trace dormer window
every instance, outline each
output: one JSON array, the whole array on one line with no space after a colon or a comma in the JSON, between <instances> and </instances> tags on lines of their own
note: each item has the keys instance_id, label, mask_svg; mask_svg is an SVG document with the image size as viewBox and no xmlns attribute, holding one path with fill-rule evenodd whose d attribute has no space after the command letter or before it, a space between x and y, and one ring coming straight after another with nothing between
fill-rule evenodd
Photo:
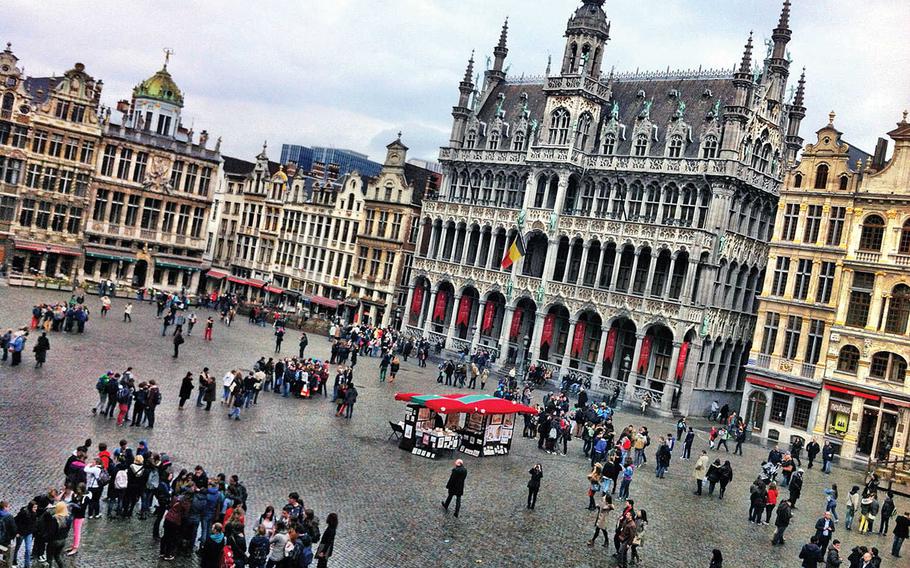
<instances>
[{"instance_id":1,"label":"dormer window","mask_svg":"<svg viewBox=\"0 0 910 568\"><path fill-rule=\"evenodd\" d=\"M648 149L648 135L645 133L640 133L635 137L634 152L634 156L646 156Z\"/></svg>"},{"instance_id":2,"label":"dormer window","mask_svg":"<svg viewBox=\"0 0 910 568\"><path fill-rule=\"evenodd\" d=\"M615 151L616 139L616 134L611 132L604 135L603 152L604 155L613 155Z\"/></svg>"},{"instance_id":3,"label":"dormer window","mask_svg":"<svg viewBox=\"0 0 910 568\"><path fill-rule=\"evenodd\" d=\"M473 149L476 144L476 135L477 137L476 131L472 129L468 131L465 142L465 148L469 149Z\"/></svg>"},{"instance_id":4,"label":"dormer window","mask_svg":"<svg viewBox=\"0 0 910 568\"><path fill-rule=\"evenodd\" d=\"M499 145L500 135L498 131L495 131L491 133L488 143L488 148L491 150L497 150Z\"/></svg>"},{"instance_id":5,"label":"dormer window","mask_svg":"<svg viewBox=\"0 0 910 568\"><path fill-rule=\"evenodd\" d=\"M683 146L683 141L682 136L678 134L675 134L671 136L668 146L667 153L668 157L675 158L681 157Z\"/></svg>"},{"instance_id":6,"label":"dormer window","mask_svg":"<svg viewBox=\"0 0 910 568\"><path fill-rule=\"evenodd\" d=\"M520 151L524 150L524 145L525 135L523 131L519 131L515 133L512 145L512 150L516 151Z\"/></svg>"},{"instance_id":7,"label":"dormer window","mask_svg":"<svg viewBox=\"0 0 910 568\"><path fill-rule=\"evenodd\" d=\"M711 159L715 158L717 154L718 143L717 136L710 135L704 138L702 153L702 157L706 159Z\"/></svg>"}]
</instances>

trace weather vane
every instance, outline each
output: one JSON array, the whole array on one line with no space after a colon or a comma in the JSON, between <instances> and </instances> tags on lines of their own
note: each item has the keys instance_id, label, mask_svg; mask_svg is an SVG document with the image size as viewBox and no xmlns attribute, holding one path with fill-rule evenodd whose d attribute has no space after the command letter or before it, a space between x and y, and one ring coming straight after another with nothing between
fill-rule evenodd
<instances>
[{"instance_id":1,"label":"weather vane","mask_svg":"<svg viewBox=\"0 0 910 568\"><path fill-rule=\"evenodd\" d=\"M170 56L174 54L175 53L173 49L167 47L162 50L163 51L165 55L165 65L164 63L165 69L169 62Z\"/></svg>"}]
</instances>

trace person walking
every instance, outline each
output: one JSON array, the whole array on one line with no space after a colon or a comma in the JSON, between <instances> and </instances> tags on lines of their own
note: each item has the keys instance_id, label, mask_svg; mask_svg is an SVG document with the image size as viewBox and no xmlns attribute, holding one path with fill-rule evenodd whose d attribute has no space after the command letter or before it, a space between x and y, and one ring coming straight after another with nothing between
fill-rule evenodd
<instances>
[{"instance_id":1,"label":"person walking","mask_svg":"<svg viewBox=\"0 0 910 568\"><path fill-rule=\"evenodd\" d=\"M705 479L709 462L706 450L702 450L702 455L697 460L693 472L693 476L696 480L697 488L693 494L698 495L702 495L702 491L704 479Z\"/></svg>"},{"instance_id":2,"label":"person walking","mask_svg":"<svg viewBox=\"0 0 910 568\"><path fill-rule=\"evenodd\" d=\"M885 500L882 504L880 510L880 517L881 515L879 534L887 537L890 520L895 511L895 506L893 498L893 492L889 489Z\"/></svg>"},{"instance_id":3,"label":"person walking","mask_svg":"<svg viewBox=\"0 0 910 568\"><path fill-rule=\"evenodd\" d=\"M832 483L832 487L828 489L825 489L824 493L826 497L826 505L825 510L831 512L836 523L839 519L836 510L838 495L837 485Z\"/></svg>"},{"instance_id":4,"label":"person walking","mask_svg":"<svg viewBox=\"0 0 910 568\"><path fill-rule=\"evenodd\" d=\"M803 560L801 566L804 568L817 568L819 562L823 561L824 557L824 554L822 550L818 545L818 541L817 537L813 535L810 539L810 543L804 544L799 554L799 558Z\"/></svg>"},{"instance_id":5,"label":"person walking","mask_svg":"<svg viewBox=\"0 0 910 568\"><path fill-rule=\"evenodd\" d=\"M800 468L791 476L788 487L789 491L789 495L788 499L790 502L792 508L796 509L796 504L801 494L801 490L803 485L803 476L804 470Z\"/></svg>"},{"instance_id":6,"label":"person walking","mask_svg":"<svg viewBox=\"0 0 910 568\"><path fill-rule=\"evenodd\" d=\"M132 303L128 302L124 307L123 316L123 322L131 322L131 315L133 307Z\"/></svg>"},{"instance_id":7,"label":"person walking","mask_svg":"<svg viewBox=\"0 0 910 568\"><path fill-rule=\"evenodd\" d=\"M65 568L63 552L72 524L72 519L69 513L67 504L63 501L57 501L54 505L54 511L53 516L48 519L46 530L46 556L48 564L57 566L55 568Z\"/></svg>"},{"instance_id":8,"label":"person walking","mask_svg":"<svg viewBox=\"0 0 910 568\"><path fill-rule=\"evenodd\" d=\"M15 534L15 547L12 558L12 565L17 565L20 549L24 549L24 558L23 566L26 568L31 568L32 548L34 540L34 534L37 528L38 510L38 506L37 501L33 500L28 502L26 506L22 507L15 517L15 526L13 531ZM4 505L0 503L0 509L4 509Z\"/></svg>"},{"instance_id":9,"label":"person walking","mask_svg":"<svg viewBox=\"0 0 910 568\"><path fill-rule=\"evenodd\" d=\"M834 451L833 447L827 439L822 449L823 473L827 474L831 474L831 465L833 461L834 457Z\"/></svg>"},{"instance_id":10,"label":"person walking","mask_svg":"<svg viewBox=\"0 0 910 568\"><path fill-rule=\"evenodd\" d=\"M285 333L284 327L278 327L275 332L275 353L280 353L283 340Z\"/></svg>"},{"instance_id":11,"label":"person walking","mask_svg":"<svg viewBox=\"0 0 910 568\"><path fill-rule=\"evenodd\" d=\"M179 354L179 348L185 341L181 331L178 331L173 337L174 352L172 358L178 358Z\"/></svg>"},{"instance_id":12,"label":"person walking","mask_svg":"<svg viewBox=\"0 0 910 568\"><path fill-rule=\"evenodd\" d=\"M849 531L852 530L853 523L856 512L860 506L860 501L859 486L854 485L849 493L847 497L846 511L844 528Z\"/></svg>"},{"instance_id":13,"label":"person walking","mask_svg":"<svg viewBox=\"0 0 910 568\"><path fill-rule=\"evenodd\" d=\"M726 460L723 465L721 469L719 481L720 487L719 495L719 499L723 499L727 486L733 478L733 473L732 466L729 460Z\"/></svg>"},{"instance_id":14,"label":"person walking","mask_svg":"<svg viewBox=\"0 0 910 568\"><path fill-rule=\"evenodd\" d=\"M825 557L825 568L838 568L842 565L842 561L840 557L840 540L834 539Z\"/></svg>"},{"instance_id":15,"label":"person walking","mask_svg":"<svg viewBox=\"0 0 910 568\"><path fill-rule=\"evenodd\" d=\"M746 433L745 428L741 427L737 427L735 433L735 439L736 443L733 454L743 456L742 445L746 438Z\"/></svg>"},{"instance_id":16,"label":"person walking","mask_svg":"<svg viewBox=\"0 0 910 568\"><path fill-rule=\"evenodd\" d=\"M595 518L595 532L593 537L587 541L587 546L593 547L599 535L602 533L604 537L603 547L608 548L610 540L607 529L610 523L609 514L614 508L611 496L605 493L602 496L598 505L598 512Z\"/></svg>"},{"instance_id":17,"label":"person walking","mask_svg":"<svg viewBox=\"0 0 910 568\"><path fill-rule=\"evenodd\" d=\"M457 459L453 468L446 486L448 493L447 499L441 502L443 507L447 512L453 497L455 498L455 508L454 515L457 519L459 515L461 503L461 497L463 497L465 481L468 473L461 459Z\"/></svg>"},{"instance_id":18,"label":"person walking","mask_svg":"<svg viewBox=\"0 0 910 568\"><path fill-rule=\"evenodd\" d=\"M46 332L42 332L33 348L33 353L34 351L36 361L35 368L39 368L43 366L46 361L47 353L51 348Z\"/></svg>"},{"instance_id":19,"label":"person walking","mask_svg":"<svg viewBox=\"0 0 910 568\"><path fill-rule=\"evenodd\" d=\"M835 524L832 518L831 513L826 511L822 517L818 519L815 525L816 532L815 536L817 543L821 549L823 558L835 530Z\"/></svg>"},{"instance_id":20,"label":"person walking","mask_svg":"<svg viewBox=\"0 0 910 568\"><path fill-rule=\"evenodd\" d=\"M722 465L719 459L715 459L708 467L705 478L708 480L708 494L713 496L715 488L720 478L720 474L722 467Z\"/></svg>"},{"instance_id":21,"label":"person walking","mask_svg":"<svg viewBox=\"0 0 910 568\"><path fill-rule=\"evenodd\" d=\"M193 373L189 370L182 380L179 392L179 409L183 409L186 402L192 395L192 390L195 388L193 382Z\"/></svg>"},{"instance_id":22,"label":"person walking","mask_svg":"<svg viewBox=\"0 0 910 568\"><path fill-rule=\"evenodd\" d=\"M808 470L813 468L813 463L821 448L818 443L813 436L810 441L805 448L806 449L808 462L807 466Z\"/></svg>"},{"instance_id":23,"label":"person walking","mask_svg":"<svg viewBox=\"0 0 910 568\"><path fill-rule=\"evenodd\" d=\"M903 515L896 518L893 533L893 541L891 551L891 555L899 558L901 557L900 553L903 543L910 535L910 511L905 511Z\"/></svg>"},{"instance_id":24,"label":"person walking","mask_svg":"<svg viewBox=\"0 0 910 568\"><path fill-rule=\"evenodd\" d=\"M542 469L542 465L538 463L532 468L529 471L530 478L527 484L528 489L527 508L531 510L535 509L537 497L540 488L541 480L543 476Z\"/></svg>"},{"instance_id":25,"label":"person walking","mask_svg":"<svg viewBox=\"0 0 910 568\"><path fill-rule=\"evenodd\" d=\"M773 545L785 545L784 534L792 518L792 511L789 502L786 500L782 500L778 507L775 522L776 530L771 543Z\"/></svg>"}]
</instances>

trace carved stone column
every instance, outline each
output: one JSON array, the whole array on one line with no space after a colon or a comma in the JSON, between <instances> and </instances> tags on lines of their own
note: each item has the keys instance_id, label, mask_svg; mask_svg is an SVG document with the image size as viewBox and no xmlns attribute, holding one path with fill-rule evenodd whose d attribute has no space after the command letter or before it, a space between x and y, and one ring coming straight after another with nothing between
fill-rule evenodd
<instances>
[{"instance_id":1,"label":"carved stone column","mask_svg":"<svg viewBox=\"0 0 910 568\"><path fill-rule=\"evenodd\" d=\"M603 371L603 357L610 328L602 327L598 350L597 353L596 363L594 367L592 381L592 386L599 384Z\"/></svg>"},{"instance_id":2,"label":"carved stone column","mask_svg":"<svg viewBox=\"0 0 910 568\"><path fill-rule=\"evenodd\" d=\"M460 293L456 292L453 297L454 297L449 324L446 333L446 347L451 348L451 343L455 333L455 328L461 297Z\"/></svg>"},{"instance_id":3,"label":"carved stone column","mask_svg":"<svg viewBox=\"0 0 910 568\"><path fill-rule=\"evenodd\" d=\"M576 283L577 285L582 286L584 282L584 277L586 270L586 266L590 250L590 241L583 242L583 248L581 260L579 268L579 272L577 276Z\"/></svg>"},{"instance_id":4,"label":"carved stone column","mask_svg":"<svg viewBox=\"0 0 910 568\"><path fill-rule=\"evenodd\" d=\"M404 317L404 327L405 329L410 325L412 309L413 296L414 292L414 288L413 284L409 284L407 288L408 289L406 303L404 307L405 314ZM420 315L418 312L418 319Z\"/></svg>"},{"instance_id":5,"label":"carved stone column","mask_svg":"<svg viewBox=\"0 0 910 568\"><path fill-rule=\"evenodd\" d=\"M676 255L671 255L671 258L667 275L663 288L661 296L663 300L667 300L669 298L669 294L673 279L676 261ZM680 297L682 297L682 285L681 283L680 293Z\"/></svg>"},{"instance_id":6,"label":"carved stone column","mask_svg":"<svg viewBox=\"0 0 910 568\"><path fill-rule=\"evenodd\" d=\"M634 254L634 259L627 288L625 291L626 293L631 294L634 289L634 287L638 265L639 264L640 256L641 249L637 249Z\"/></svg>"},{"instance_id":7,"label":"carved stone column","mask_svg":"<svg viewBox=\"0 0 910 568\"><path fill-rule=\"evenodd\" d=\"M660 408L665 411L671 411L672 396L676 382L676 371L678 364L682 343L674 341L673 346L669 370L667 381L664 385Z\"/></svg>"}]
</instances>

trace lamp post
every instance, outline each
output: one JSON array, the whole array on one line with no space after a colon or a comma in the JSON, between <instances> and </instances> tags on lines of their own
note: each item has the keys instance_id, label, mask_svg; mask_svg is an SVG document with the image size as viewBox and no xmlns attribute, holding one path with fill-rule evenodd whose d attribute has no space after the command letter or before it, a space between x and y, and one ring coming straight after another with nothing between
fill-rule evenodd
<instances>
[{"instance_id":1,"label":"lamp post","mask_svg":"<svg viewBox=\"0 0 910 568\"><path fill-rule=\"evenodd\" d=\"M395 326L398 331L401 331L402 326L401 311L400 307L395 309L394 313L395 319Z\"/></svg>"}]
</instances>

